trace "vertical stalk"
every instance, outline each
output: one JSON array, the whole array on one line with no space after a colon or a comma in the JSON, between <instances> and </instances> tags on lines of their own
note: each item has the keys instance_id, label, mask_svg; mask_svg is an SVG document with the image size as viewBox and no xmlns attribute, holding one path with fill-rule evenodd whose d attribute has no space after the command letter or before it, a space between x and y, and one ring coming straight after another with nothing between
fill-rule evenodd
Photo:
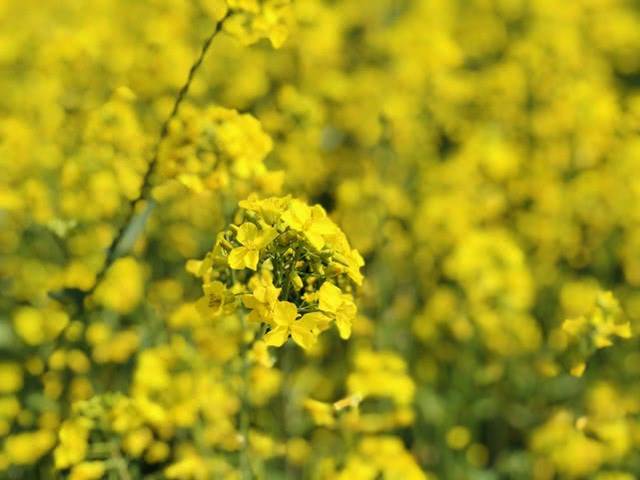
<instances>
[{"instance_id":1,"label":"vertical stalk","mask_svg":"<svg viewBox=\"0 0 640 480\"><path fill-rule=\"evenodd\" d=\"M292 404L293 391L291 387L291 372L293 363L292 359L293 351L293 344L288 340L284 347L284 351L282 368L283 372L283 392L282 419L285 447L285 479L292 478L292 472L291 465L289 461L288 443L290 438L290 429L289 420L292 416L291 408Z\"/></svg>"},{"instance_id":2,"label":"vertical stalk","mask_svg":"<svg viewBox=\"0 0 640 480\"><path fill-rule=\"evenodd\" d=\"M240 467L242 480L251 480L251 465L249 455L249 434L250 422L249 411L250 407L249 403L250 369L248 355L248 346L245 337L247 325L244 312L240 310L241 336L240 350L241 360L241 384L240 399L241 403L239 419L240 432L242 436L242 441L240 453Z\"/></svg>"},{"instance_id":3,"label":"vertical stalk","mask_svg":"<svg viewBox=\"0 0 640 480\"><path fill-rule=\"evenodd\" d=\"M224 21L228 17L229 13L217 21L212 31L203 43L198 56L190 68L185 82L177 93L171 111L162 124L159 135L153 146L151 157L144 174L138 195L129 204L128 212L123 222L119 227L116 234L107 249L105 259L100 269L97 273L92 287L85 291L80 291L81 300L93 293L117 258L125 252L123 246L128 247L135 242L135 238L126 238L136 218L136 207L144 201L149 201L148 206L142 214L137 229L137 235L142 231L149 215L154 208L155 202L149 199L149 192L151 188L151 181L158 164L161 145L168 136L171 122L178 116L180 108L188 94L196 74L201 66L208 51L214 39L221 30Z\"/></svg>"}]
</instances>

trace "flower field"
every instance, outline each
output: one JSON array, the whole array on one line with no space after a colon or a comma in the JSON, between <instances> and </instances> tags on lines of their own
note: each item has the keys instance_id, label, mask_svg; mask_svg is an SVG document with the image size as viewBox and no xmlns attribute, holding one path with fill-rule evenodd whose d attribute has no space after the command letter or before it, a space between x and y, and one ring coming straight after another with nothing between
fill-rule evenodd
<instances>
[{"instance_id":1,"label":"flower field","mask_svg":"<svg viewBox=\"0 0 640 480\"><path fill-rule=\"evenodd\" d=\"M0 479L51 480L504 480L632 480L640 477L640 3L634 0L181 0L0 0Z\"/></svg>"}]
</instances>

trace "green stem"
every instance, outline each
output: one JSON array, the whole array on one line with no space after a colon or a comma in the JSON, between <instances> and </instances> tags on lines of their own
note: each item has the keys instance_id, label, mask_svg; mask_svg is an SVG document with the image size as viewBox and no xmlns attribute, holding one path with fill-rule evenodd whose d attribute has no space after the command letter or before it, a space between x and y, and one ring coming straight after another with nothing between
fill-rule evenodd
<instances>
[{"instance_id":1,"label":"green stem","mask_svg":"<svg viewBox=\"0 0 640 480\"><path fill-rule=\"evenodd\" d=\"M131 480L127 467L127 463L121 454L120 450L117 445L113 445L112 456L107 463L114 467L115 467L117 473L120 480Z\"/></svg>"},{"instance_id":2,"label":"green stem","mask_svg":"<svg viewBox=\"0 0 640 480\"><path fill-rule=\"evenodd\" d=\"M284 433L284 441L286 446L285 455L285 478L287 479L292 478L292 469L289 460L288 444L290 437L290 428L289 419L292 418L292 404L293 390L291 387L291 374L292 372L294 347L290 340L284 346L283 364L282 368L284 376L283 383L283 400L282 413L283 417L282 421Z\"/></svg>"},{"instance_id":3,"label":"green stem","mask_svg":"<svg viewBox=\"0 0 640 480\"><path fill-rule=\"evenodd\" d=\"M211 34L207 37L202 46L198 57L191 66L186 80L176 95L172 109L169 115L164 121L161 127L159 136L153 147L151 159L143 176L142 184L138 196L131 201L127 215L108 248L104 263L98 272L93 286L88 290L83 292L85 296L91 294L101 281L110 267L120 255L124 253L122 246L125 237L136 217L137 206L144 200L148 199L152 176L157 166L161 144L168 137L170 125L173 119L177 117L181 106L187 96L196 74L202 63L216 35L220 32L226 16L217 22ZM151 201L148 211L142 212L142 225L137 231L141 231L155 204Z\"/></svg>"},{"instance_id":4,"label":"green stem","mask_svg":"<svg viewBox=\"0 0 640 480\"><path fill-rule=\"evenodd\" d=\"M240 412L239 423L242 440L240 455L240 467L242 480L251 480L251 465L249 455L249 435L250 421L249 412L250 406L249 404L250 368L248 356L248 345L245 340L245 336L247 324L244 312L240 311L241 331L240 349L241 359L241 376L242 382L240 396L241 405Z\"/></svg>"}]
</instances>

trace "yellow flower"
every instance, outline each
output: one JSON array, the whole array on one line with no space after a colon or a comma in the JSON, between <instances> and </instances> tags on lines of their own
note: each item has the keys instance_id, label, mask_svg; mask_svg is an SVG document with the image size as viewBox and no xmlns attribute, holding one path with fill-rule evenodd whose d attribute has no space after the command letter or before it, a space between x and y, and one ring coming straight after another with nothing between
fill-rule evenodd
<instances>
[{"instance_id":1,"label":"yellow flower","mask_svg":"<svg viewBox=\"0 0 640 480\"><path fill-rule=\"evenodd\" d=\"M354 394L358 394L364 397L387 397L392 399L397 406L409 406L413 400L415 392L415 383L407 371L407 366L403 358L391 351L384 351L378 352L362 350L355 355L355 371L349 374L347 381L348 391Z\"/></svg>"},{"instance_id":2,"label":"yellow flower","mask_svg":"<svg viewBox=\"0 0 640 480\"><path fill-rule=\"evenodd\" d=\"M632 334L630 322L626 319L618 302L611 292L599 292L590 310L587 314L565 320L562 325L562 329L568 336L570 341L569 352L573 355L571 370L572 375L581 377L586 367L586 361L596 350L612 346L615 337L626 339L630 338Z\"/></svg>"},{"instance_id":3,"label":"yellow flower","mask_svg":"<svg viewBox=\"0 0 640 480\"><path fill-rule=\"evenodd\" d=\"M138 261L131 257L124 257L115 261L107 273L103 281L98 287L95 292L95 297L98 303L116 312L123 314L132 312L138 305L142 299L144 292L144 270L142 266Z\"/></svg>"},{"instance_id":4,"label":"yellow flower","mask_svg":"<svg viewBox=\"0 0 640 480\"><path fill-rule=\"evenodd\" d=\"M135 458L140 457L146 448L150 445L153 440L153 435L150 429L145 427L143 427L127 433L123 440L123 450L128 454Z\"/></svg>"},{"instance_id":5,"label":"yellow flower","mask_svg":"<svg viewBox=\"0 0 640 480\"><path fill-rule=\"evenodd\" d=\"M39 345L49 340L56 338L64 328L69 324L69 316L64 312L52 309L45 309L41 310L31 307L24 307L17 310L14 315L13 322L14 328L19 337L27 344L32 346Z\"/></svg>"},{"instance_id":6,"label":"yellow flower","mask_svg":"<svg viewBox=\"0 0 640 480\"><path fill-rule=\"evenodd\" d=\"M243 10L252 13L259 13L260 9L259 1L255 0L227 0L227 3L231 9Z\"/></svg>"},{"instance_id":7,"label":"yellow flower","mask_svg":"<svg viewBox=\"0 0 640 480\"><path fill-rule=\"evenodd\" d=\"M287 23L287 18L290 14L288 6L281 1L277 2L271 1L264 4L262 15L255 17L253 24L253 28L258 32L260 32L268 38L275 49L280 48L284 43L289 35L289 31Z\"/></svg>"},{"instance_id":8,"label":"yellow flower","mask_svg":"<svg viewBox=\"0 0 640 480\"><path fill-rule=\"evenodd\" d=\"M269 355L268 346L263 340L259 340L254 343L250 352L250 359L263 366L268 368L272 367L274 363L274 359Z\"/></svg>"},{"instance_id":9,"label":"yellow flower","mask_svg":"<svg viewBox=\"0 0 640 480\"><path fill-rule=\"evenodd\" d=\"M224 23L225 31L233 36L243 44L248 45L256 42L262 38L268 38L275 49L280 48L288 36L292 13L289 0L264 0L259 3L254 0L226 0L233 13Z\"/></svg>"},{"instance_id":10,"label":"yellow flower","mask_svg":"<svg viewBox=\"0 0 640 480\"><path fill-rule=\"evenodd\" d=\"M233 269L239 270L246 268L256 270L259 257L260 250L266 247L277 235L276 230L270 227L266 227L261 232L256 225L252 223L245 223L238 228L237 235L237 240L242 246L233 249L230 253L228 259L229 266Z\"/></svg>"},{"instance_id":11,"label":"yellow flower","mask_svg":"<svg viewBox=\"0 0 640 480\"><path fill-rule=\"evenodd\" d=\"M281 288L277 288L273 285L271 275L267 273L259 276L254 276L249 285L253 288L253 293L249 295L244 295L242 299L244 306L252 310L249 316L249 320L257 322L264 322L268 323L271 321L273 309L281 292Z\"/></svg>"},{"instance_id":12,"label":"yellow flower","mask_svg":"<svg viewBox=\"0 0 640 480\"><path fill-rule=\"evenodd\" d=\"M585 478L599 469L604 460L606 445L598 440L592 438L576 427L574 415L567 410L563 409L553 414L545 423L538 427L531 433L530 446L531 451L538 455L547 459L557 472L560 478Z\"/></svg>"},{"instance_id":13,"label":"yellow flower","mask_svg":"<svg viewBox=\"0 0 640 480\"><path fill-rule=\"evenodd\" d=\"M148 463L158 463L162 462L167 459L170 453L170 448L166 443L157 441L150 445L145 456L145 461Z\"/></svg>"},{"instance_id":14,"label":"yellow flower","mask_svg":"<svg viewBox=\"0 0 640 480\"><path fill-rule=\"evenodd\" d=\"M313 247L319 250L325 245L325 237L335 232L337 228L327 217L321 206L317 206L310 207L300 200L294 199L291 202L287 210L282 216L282 220L292 229L303 233Z\"/></svg>"},{"instance_id":15,"label":"yellow flower","mask_svg":"<svg viewBox=\"0 0 640 480\"><path fill-rule=\"evenodd\" d=\"M351 460L347 464L342 478L360 478L358 474L364 474L363 478L400 478L408 480L426 480L427 476L418 465L415 459L405 448L401 440L391 436L384 436L374 437L364 437L358 446L359 456L354 458L360 460L353 465Z\"/></svg>"},{"instance_id":16,"label":"yellow flower","mask_svg":"<svg viewBox=\"0 0 640 480\"><path fill-rule=\"evenodd\" d=\"M270 225L274 225L286 210L290 201L290 197L272 197L260 200L254 195L246 199L239 202L239 206L249 211L256 212Z\"/></svg>"},{"instance_id":17,"label":"yellow flower","mask_svg":"<svg viewBox=\"0 0 640 480\"><path fill-rule=\"evenodd\" d=\"M252 429L249 433L249 447L252 454L260 458L267 459L282 453L282 449L283 445L276 443L273 438L268 435Z\"/></svg>"},{"instance_id":18,"label":"yellow flower","mask_svg":"<svg viewBox=\"0 0 640 480\"><path fill-rule=\"evenodd\" d=\"M44 317L40 311L31 307L24 307L17 311L13 321L16 332L28 345L39 345L45 341L45 336L44 325L45 321Z\"/></svg>"},{"instance_id":19,"label":"yellow flower","mask_svg":"<svg viewBox=\"0 0 640 480\"><path fill-rule=\"evenodd\" d=\"M172 479L205 479L208 475L208 469L206 463L203 458L195 454L190 454L184 458L168 466L164 472L167 478Z\"/></svg>"},{"instance_id":20,"label":"yellow flower","mask_svg":"<svg viewBox=\"0 0 640 480\"><path fill-rule=\"evenodd\" d=\"M317 326L316 315L312 314L308 314L296 321L298 313L295 304L288 302L282 301L275 304L273 315L273 322L276 326L264 336L264 341L267 345L274 346L282 346L287 340L290 334L294 341L304 349L308 349L314 344L317 339Z\"/></svg>"},{"instance_id":21,"label":"yellow flower","mask_svg":"<svg viewBox=\"0 0 640 480\"><path fill-rule=\"evenodd\" d=\"M91 367L91 364L89 359L85 353L78 349L74 349L68 352L67 351L66 360L68 365L71 370L77 373L87 373Z\"/></svg>"},{"instance_id":22,"label":"yellow flower","mask_svg":"<svg viewBox=\"0 0 640 480\"><path fill-rule=\"evenodd\" d=\"M304 438L296 437L289 440L286 445L286 453L288 460L292 462L294 465L303 466L307 461L312 453L312 449L308 442Z\"/></svg>"},{"instance_id":23,"label":"yellow flower","mask_svg":"<svg viewBox=\"0 0 640 480\"><path fill-rule=\"evenodd\" d=\"M311 399L306 399L304 402L304 407L311 415L315 424L322 426L332 426L336 423L334 407L330 404Z\"/></svg>"},{"instance_id":24,"label":"yellow flower","mask_svg":"<svg viewBox=\"0 0 640 480\"><path fill-rule=\"evenodd\" d=\"M23 374L19 364L12 362L5 363L0 363L0 393L9 393L17 391L21 389L23 385Z\"/></svg>"},{"instance_id":25,"label":"yellow flower","mask_svg":"<svg viewBox=\"0 0 640 480\"><path fill-rule=\"evenodd\" d=\"M347 265L347 273L350 278L358 285L362 285L363 280L363 276L359 269L365 265L364 260L358 251L354 249L349 251L350 252L345 253L345 257Z\"/></svg>"},{"instance_id":26,"label":"yellow flower","mask_svg":"<svg viewBox=\"0 0 640 480\"><path fill-rule=\"evenodd\" d=\"M15 418L19 414L21 410L21 406L19 400L14 396L4 396L0 398L0 418L6 419L10 419Z\"/></svg>"},{"instance_id":27,"label":"yellow flower","mask_svg":"<svg viewBox=\"0 0 640 480\"><path fill-rule=\"evenodd\" d=\"M346 339L350 338L352 324L357 312L357 307L349 294L343 294L341 290L336 286L329 282L325 282L318 292L319 304L319 309L324 312L329 313L335 319L336 325L339 331L341 338Z\"/></svg>"},{"instance_id":28,"label":"yellow flower","mask_svg":"<svg viewBox=\"0 0 640 480\"><path fill-rule=\"evenodd\" d=\"M37 431L20 433L7 437L4 444L4 449L9 459L13 464L20 465L25 465L34 463L44 455L55 443L55 438L54 434L47 430L39 430Z\"/></svg>"},{"instance_id":29,"label":"yellow flower","mask_svg":"<svg viewBox=\"0 0 640 480\"><path fill-rule=\"evenodd\" d=\"M102 478L106 469L104 462L100 461L86 461L88 462L83 462L73 467L70 473L69 480L97 480Z\"/></svg>"},{"instance_id":30,"label":"yellow flower","mask_svg":"<svg viewBox=\"0 0 640 480\"><path fill-rule=\"evenodd\" d=\"M210 283L205 283L203 287L204 292L204 296L197 304L198 311L208 317L217 317L223 314L229 314L235 309L235 298L231 292L219 281L215 281Z\"/></svg>"},{"instance_id":31,"label":"yellow flower","mask_svg":"<svg viewBox=\"0 0 640 480\"><path fill-rule=\"evenodd\" d=\"M216 22L222 19L227 14L228 8L226 0L207 0L203 2L203 7L205 10Z\"/></svg>"},{"instance_id":32,"label":"yellow flower","mask_svg":"<svg viewBox=\"0 0 640 480\"><path fill-rule=\"evenodd\" d=\"M88 446L89 430L89 426L86 421L76 420L69 420L64 422L59 431L59 443L54 452L55 468L60 470L68 468L80 462L85 458Z\"/></svg>"},{"instance_id":33,"label":"yellow flower","mask_svg":"<svg viewBox=\"0 0 640 480\"><path fill-rule=\"evenodd\" d=\"M138 333L129 329L124 329L114 335L103 343L97 344L93 350L93 358L98 363L104 363L108 362L123 363L129 359L134 353L138 347L140 340Z\"/></svg>"}]
</instances>

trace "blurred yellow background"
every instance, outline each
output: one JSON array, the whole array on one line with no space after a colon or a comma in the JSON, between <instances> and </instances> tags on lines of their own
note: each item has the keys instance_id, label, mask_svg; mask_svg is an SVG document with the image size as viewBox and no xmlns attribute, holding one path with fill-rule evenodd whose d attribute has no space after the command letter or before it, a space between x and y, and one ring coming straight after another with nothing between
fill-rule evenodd
<instances>
[{"instance_id":1,"label":"blurred yellow background","mask_svg":"<svg viewBox=\"0 0 640 480\"><path fill-rule=\"evenodd\" d=\"M636 334L640 317L640 2L633 0L95 0L0 0L0 478L15 479L371 479L565 479L630 480L640 477L640 357ZM304 251L287 282L268 278L292 252L270 246L272 229L292 232ZM244 313L274 304L295 303L297 313L245 323ZM298 314L317 313L319 309L305 340L293 336ZM212 32L177 113L169 117L177 95ZM288 195L302 200L275 206L254 200ZM315 287L342 274L334 292ZM276 326L284 328L281 348L272 346ZM206 268L218 275L224 285L210 283ZM289 286L307 294L290 297Z\"/></svg>"}]
</instances>

